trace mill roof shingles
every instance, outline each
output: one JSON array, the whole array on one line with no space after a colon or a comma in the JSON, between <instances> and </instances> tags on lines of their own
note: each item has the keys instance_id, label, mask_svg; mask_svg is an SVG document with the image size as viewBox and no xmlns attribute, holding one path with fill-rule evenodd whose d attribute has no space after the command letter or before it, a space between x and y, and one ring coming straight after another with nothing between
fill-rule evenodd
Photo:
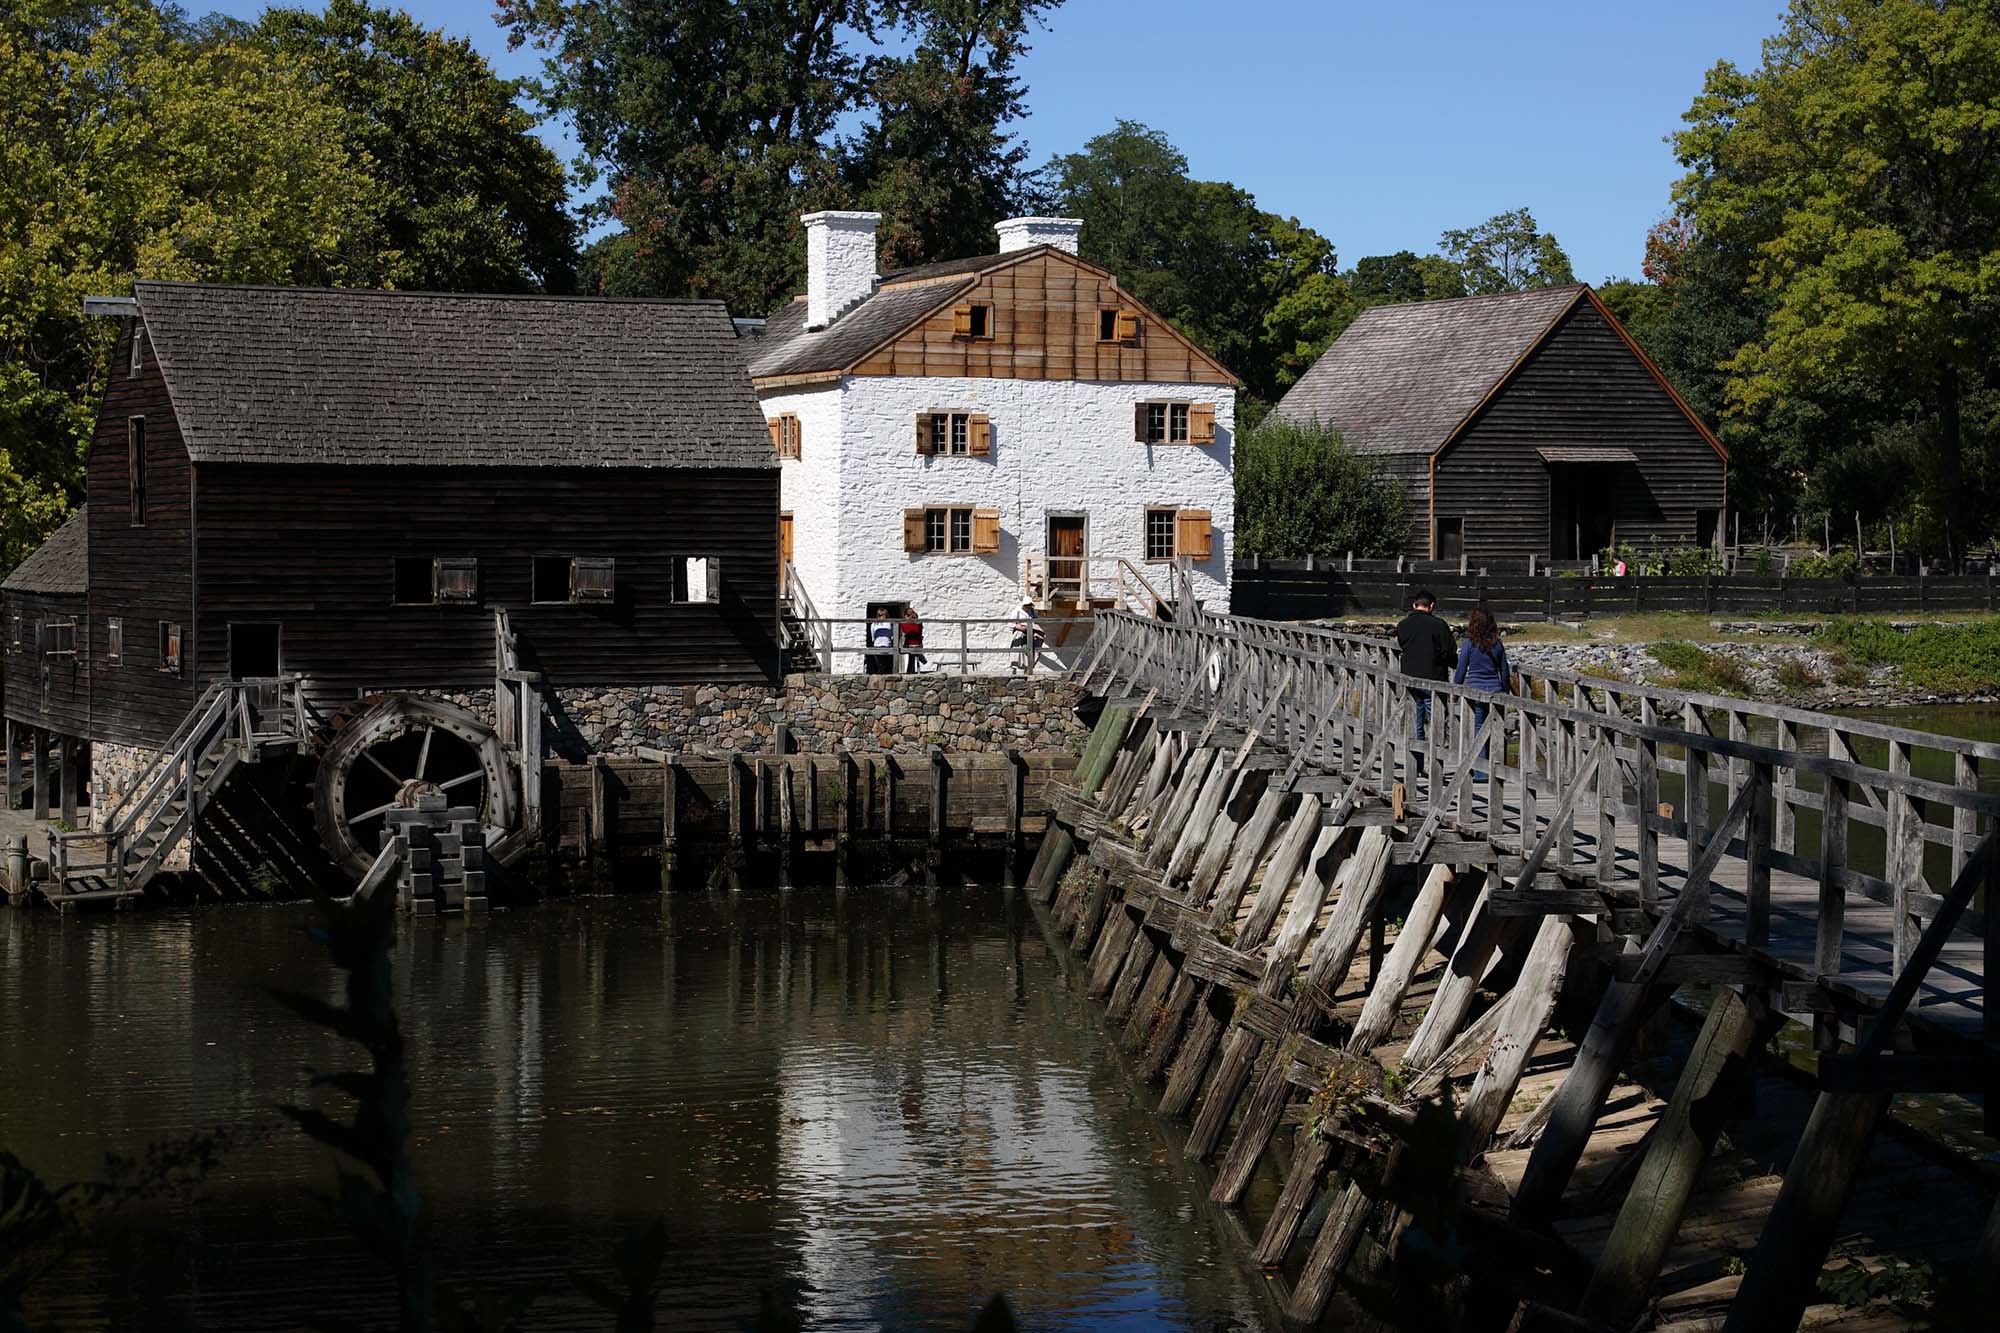
<instances>
[{"instance_id":1,"label":"mill roof shingles","mask_svg":"<svg viewBox=\"0 0 2000 1333\"><path fill-rule=\"evenodd\" d=\"M413 293L147 282L135 288L190 455L195 462L590 467L776 467L769 438L727 310L718 302Z\"/></svg>"},{"instance_id":2,"label":"mill roof shingles","mask_svg":"<svg viewBox=\"0 0 2000 1333\"><path fill-rule=\"evenodd\" d=\"M1468 417L1584 295L1582 284L1524 292L1373 307L1363 312L1281 400L1272 415L1275 420L1336 428L1355 451L1376 454L1429 454L1443 447Z\"/></svg>"},{"instance_id":3,"label":"mill roof shingles","mask_svg":"<svg viewBox=\"0 0 2000 1333\"><path fill-rule=\"evenodd\" d=\"M899 334L936 307L973 288L976 278L957 283L930 283L914 286L881 286L822 330L806 329L807 300L801 296L768 317L762 335L747 343L750 373L757 377L829 373L845 370L887 340Z\"/></svg>"},{"instance_id":4,"label":"mill roof shingles","mask_svg":"<svg viewBox=\"0 0 2000 1333\"><path fill-rule=\"evenodd\" d=\"M0 586L8 591L40 595L83 594L88 591L88 528L86 507L79 507L50 537L7 576Z\"/></svg>"}]
</instances>

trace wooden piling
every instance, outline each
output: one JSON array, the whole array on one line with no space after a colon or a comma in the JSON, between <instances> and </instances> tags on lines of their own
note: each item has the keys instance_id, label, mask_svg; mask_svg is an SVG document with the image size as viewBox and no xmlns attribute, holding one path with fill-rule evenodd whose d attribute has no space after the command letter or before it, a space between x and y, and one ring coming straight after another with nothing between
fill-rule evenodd
<instances>
[{"instance_id":1,"label":"wooden piling","mask_svg":"<svg viewBox=\"0 0 2000 1333\"><path fill-rule=\"evenodd\" d=\"M50 816L50 796L48 782L47 752L49 745L49 732L37 726L32 732L31 747L32 812L35 820L46 821Z\"/></svg>"},{"instance_id":2,"label":"wooden piling","mask_svg":"<svg viewBox=\"0 0 2000 1333\"><path fill-rule=\"evenodd\" d=\"M943 863L948 785L948 765L941 747L933 746L930 751L930 790L929 837L926 859L926 885L932 888L937 887Z\"/></svg>"},{"instance_id":3,"label":"wooden piling","mask_svg":"<svg viewBox=\"0 0 2000 1333\"><path fill-rule=\"evenodd\" d=\"M661 768L663 789L662 804L661 886L663 891L672 892L676 886L679 855L679 835L681 790L680 755L668 752L661 760Z\"/></svg>"}]
</instances>

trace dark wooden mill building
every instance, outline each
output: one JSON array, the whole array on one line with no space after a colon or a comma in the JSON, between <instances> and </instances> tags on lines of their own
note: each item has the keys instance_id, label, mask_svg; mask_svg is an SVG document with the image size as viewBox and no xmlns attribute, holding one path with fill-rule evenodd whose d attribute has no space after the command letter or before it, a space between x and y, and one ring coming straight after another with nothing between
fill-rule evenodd
<instances>
[{"instance_id":1,"label":"dark wooden mill building","mask_svg":"<svg viewBox=\"0 0 2000 1333\"><path fill-rule=\"evenodd\" d=\"M384 690L494 699L467 708L498 713L512 673L552 704L565 688L776 681L778 467L731 321L721 303L423 294L139 282L132 300L93 300L91 310L120 318L121 331L87 466L88 507L6 582L6 716L12 729L50 733L144 786L160 754L187 749L187 804L274 734L306 748L308 731ZM282 692L218 705L216 690L247 681L282 681ZM472 735L460 760L498 788L498 767ZM436 745L411 740L413 771L437 770ZM451 728L402 720L403 733Z\"/></svg>"},{"instance_id":2,"label":"dark wooden mill building","mask_svg":"<svg viewBox=\"0 0 2000 1333\"><path fill-rule=\"evenodd\" d=\"M1726 451L1588 285L1572 285L1526 292L1373 307L1364 312L1285 396L1272 415L1278 420L1338 429L1352 448L1373 458L1406 486L1410 524L1405 553L1417 559L1524 556L1582 559L1614 544L1704 545L1715 539L1725 505Z\"/></svg>"}]
</instances>

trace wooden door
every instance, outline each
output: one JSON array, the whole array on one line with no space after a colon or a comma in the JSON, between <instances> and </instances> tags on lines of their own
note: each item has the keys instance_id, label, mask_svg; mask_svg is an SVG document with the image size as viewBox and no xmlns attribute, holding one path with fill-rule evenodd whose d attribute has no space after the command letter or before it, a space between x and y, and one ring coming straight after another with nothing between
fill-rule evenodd
<instances>
[{"instance_id":1,"label":"wooden door","mask_svg":"<svg viewBox=\"0 0 2000 1333\"><path fill-rule=\"evenodd\" d=\"M794 549L794 520L791 512L782 512L779 517L779 538L781 567L793 561Z\"/></svg>"},{"instance_id":2,"label":"wooden door","mask_svg":"<svg viewBox=\"0 0 2000 1333\"><path fill-rule=\"evenodd\" d=\"M1083 592L1085 558L1087 554L1086 516L1080 515L1050 515L1047 520L1047 541L1050 581L1049 596L1072 602L1080 601Z\"/></svg>"}]
</instances>

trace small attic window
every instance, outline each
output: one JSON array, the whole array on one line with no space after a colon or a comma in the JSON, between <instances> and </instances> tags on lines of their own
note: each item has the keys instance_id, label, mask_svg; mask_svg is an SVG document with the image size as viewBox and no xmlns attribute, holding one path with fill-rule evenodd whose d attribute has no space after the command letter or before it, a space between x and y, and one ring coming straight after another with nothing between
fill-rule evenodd
<instances>
[{"instance_id":1,"label":"small attic window","mask_svg":"<svg viewBox=\"0 0 2000 1333\"><path fill-rule=\"evenodd\" d=\"M146 333L144 325L135 321L131 338L129 371L130 375L137 375L143 370Z\"/></svg>"},{"instance_id":2,"label":"small attic window","mask_svg":"<svg viewBox=\"0 0 2000 1333\"><path fill-rule=\"evenodd\" d=\"M952 312L952 336L962 339L989 339L993 337L993 308L990 304L974 303L955 307Z\"/></svg>"},{"instance_id":3,"label":"small attic window","mask_svg":"<svg viewBox=\"0 0 2000 1333\"><path fill-rule=\"evenodd\" d=\"M1117 327L1119 311L1115 308L1100 309L1099 319L1098 342L1113 342L1118 341Z\"/></svg>"}]
</instances>

